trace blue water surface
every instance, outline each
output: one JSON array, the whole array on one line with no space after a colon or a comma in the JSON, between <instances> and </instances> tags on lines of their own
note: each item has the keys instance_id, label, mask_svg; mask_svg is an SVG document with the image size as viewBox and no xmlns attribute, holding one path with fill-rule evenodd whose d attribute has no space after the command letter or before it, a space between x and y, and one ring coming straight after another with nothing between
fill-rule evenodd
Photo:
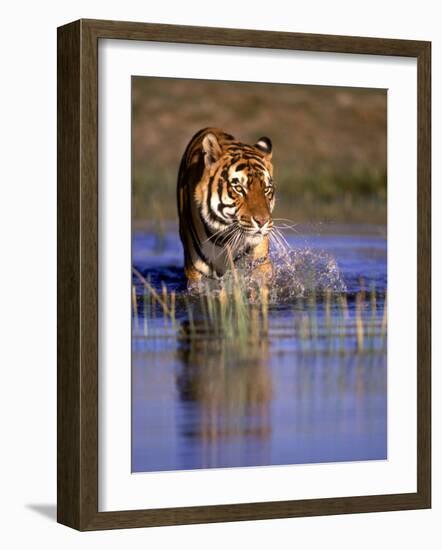
<instances>
[{"instance_id":1,"label":"blue water surface","mask_svg":"<svg viewBox=\"0 0 442 550\"><path fill-rule=\"evenodd\" d=\"M319 341L317 347L305 349L304 344L290 331L303 312L299 302L273 303L269 313L271 331L267 341L262 343L259 353L248 361L237 359L211 340L190 347L171 334L161 317L149 319L149 328L143 332L143 314L141 309L133 324L132 367L132 472L139 472L352 461L387 459L387 366L385 346L361 352L355 349L355 294L366 290L366 317L370 318L370 288L375 298L374 310L381 320L387 286L387 241L384 229L353 226L284 234L291 249L314 259L332 258L343 286L340 293L348 297L348 337L343 340L344 350ZM172 227L164 234L158 235L151 231L135 231L133 235L132 264L161 293L163 284L181 296L187 293L182 264L182 251L176 228ZM140 296L143 290L139 280L134 275L134 283ZM177 318L184 322L187 312L177 309ZM318 306L319 319L324 315L325 307L321 301Z\"/></svg>"}]
</instances>

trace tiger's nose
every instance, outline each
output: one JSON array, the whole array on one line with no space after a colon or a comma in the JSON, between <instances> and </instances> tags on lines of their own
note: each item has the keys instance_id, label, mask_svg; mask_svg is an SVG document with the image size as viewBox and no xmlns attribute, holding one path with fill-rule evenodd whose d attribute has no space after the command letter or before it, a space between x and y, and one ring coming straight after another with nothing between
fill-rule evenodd
<instances>
[{"instance_id":1,"label":"tiger's nose","mask_svg":"<svg viewBox=\"0 0 442 550\"><path fill-rule=\"evenodd\" d=\"M254 216L253 219L259 228L260 227L261 227L268 223L270 218L266 215L257 215L259 216Z\"/></svg>"}]
</instances>

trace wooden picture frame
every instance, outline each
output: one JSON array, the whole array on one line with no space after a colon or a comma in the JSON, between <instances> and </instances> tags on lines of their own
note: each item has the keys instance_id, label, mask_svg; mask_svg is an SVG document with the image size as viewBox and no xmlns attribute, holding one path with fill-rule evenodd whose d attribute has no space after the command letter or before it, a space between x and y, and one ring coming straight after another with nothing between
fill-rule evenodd
<instances>
[{"instance_id":1,"label":"wooden picture frame","mask_svg":"<svg viewBox=\"0 0 442 550\"><path fill-rule=\"evenodd\" d=\"M430 42L371 38L321 35L91 20L80 20L58 28L58 461L58 522L80 530L91 530L306 516L429 508L431 504L431 479L430 284L430 236L431 46ZM222 505L107 512L98 512L98 160L98 42L100 38L310 51L412 57L417 59L418 75L418 249L417 449L417 493L411 493Z\"/></svg>"}]
</instances>

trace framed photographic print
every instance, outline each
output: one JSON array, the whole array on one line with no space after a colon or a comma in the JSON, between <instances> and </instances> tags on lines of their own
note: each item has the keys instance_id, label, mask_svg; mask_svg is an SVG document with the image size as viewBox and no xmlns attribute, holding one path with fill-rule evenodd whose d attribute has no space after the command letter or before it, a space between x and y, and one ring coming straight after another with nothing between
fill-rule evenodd
<instances>
[{"instance_id":1,"label":"framed photographic print","mask_svg":"<svg viewBox=\"0 0 442 550\"><path fill-rule=\"evenodd\" d=\"M58 521L79 530L88 530L428 508L431 504L430 433L430 42L87 20L81 20L58 28Z\"/></svg>"}]
</instances>

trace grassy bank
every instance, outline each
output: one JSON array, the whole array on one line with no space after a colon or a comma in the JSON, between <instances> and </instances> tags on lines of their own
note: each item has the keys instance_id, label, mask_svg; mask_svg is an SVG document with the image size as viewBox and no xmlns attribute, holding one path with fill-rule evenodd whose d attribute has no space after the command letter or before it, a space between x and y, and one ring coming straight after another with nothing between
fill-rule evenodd
<instances>
[{"instance_id":1,"label":"grassy bank","mask_svg":"<svg viewBox=\"0 0 442 550\"><path fill-rule=\"evenodd\" d=\"M296 223L330 222L335 223L355 223L381 225L386 225L387 216L386 190L382 182L385 176L367 173L356 175L351 180L332 175L308 181L301 178L288 181L289 177L278 179L276 202L274 217L287 218ZM161 176L150 173L138 174L133 183L132 212L134 221L139 223L150 222L155 225L176 220L176 174L165 171Z\"/></svg>"},{"instance_id":2,"label":"grassy bank","mask_svg":"<svg viewBox=\"0 0 442 550\"><path fill-rule=\"evenodd\" d=\"M321 221L386 224L386 176L387 104L385 90L203 81L137 77L133 79L133 122L132 126L133 148L133 216L135 220L154 219L172 220L176 218L175 191L177 172L181 156L192 135L205 126L215 126L225 129L244 142L252 143L263 134L272 138L278 203L275 215L299 222Z\"/></svg>"}]
</instances>

